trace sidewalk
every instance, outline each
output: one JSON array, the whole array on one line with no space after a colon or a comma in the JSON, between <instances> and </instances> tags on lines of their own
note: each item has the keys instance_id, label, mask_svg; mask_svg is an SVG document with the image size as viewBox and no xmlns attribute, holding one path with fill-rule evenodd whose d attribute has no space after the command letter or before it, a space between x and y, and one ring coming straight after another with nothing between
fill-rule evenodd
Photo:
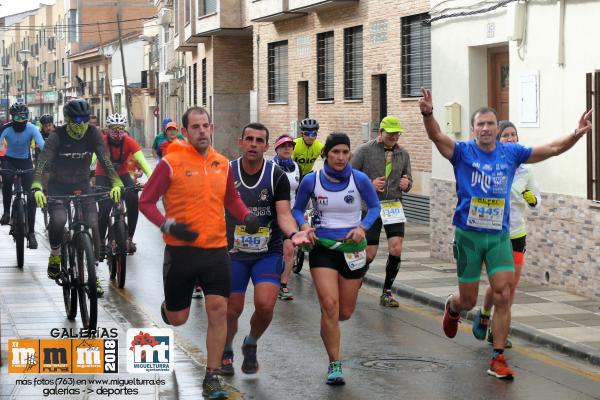
<instances>
[{"instance_id":1,"label":"sidewalk","mask_svg":"<svg viewBox=\"0 0 600 400\"><path fill-rule=\"evenodd\" d=\"M512 328L511 335L531 341L600 366L600 301L576 295L549 286L527 282L527 278L522 278L517 290L512 311ZM457 290L456 265L430 257L430 226L408 223L406 229L401 266L392 290L399 296L413 299L439 309L443 310L446 297ZM387 260L387 239L382 232L378 255L365 278L365 283L382 288L385 277L385 264ZM477 305L482 305L483 295L487 286L487 276L483 272ZM474 313L469 311L467 318L472 321ZM527 269L527 257L523 267Z\"/></svg>"},{"instance_id":2,"label":"sidewalk","mask_svg":"<svg viewBox=\"0 0 600 400\"><path fill-rule=\"evenodd\" d=\"M23 270L16 269L16 255L14 243L7 226L0 226L0 343L2 363L0 370L0 399L42 398L42 389L49 385L28 386L15 383L17 379L56 376L51 374L8 374L8 355L7 351L8 339L24 338L51 339L50 331L54 328L71 328L76 332L82 327L79 312L74 322L66 319L61 288L48 278L46 273L49 250L41 216L38 210L36 221L36 232L40 248L36 250L25 249L25 264ZM201 398L202 389L200 376L205 372L193 362L189 354L176 343L174 363L177 367L175 372L170 374L143 374L144 379L164 379L164 385L130 386L138 391L135 399L194 399ZM118 331L119 349L119 373L99 376L105 378L129 380L133 375L126 372L128 344L126 338L127 329L132 327L127 319L106 299L98 299L98 326L109 330L115 327ZM165 327L149 315L140 310L141 317L136 327ZM93 393L84 395L88 399L105 399L106 395ZM98 267L105 286L108 281L107 269ZM185 386L186 396L179 396L177 387ZM64 399L83 398L83 395L71 396L65 393ZM94 378L94 375L72 375L77 378ZM98 385L89 383L84 388L97 389ZM123 385L105 385L109 388L116 389ZM123 399L126 397L113 395L110 398ZM58 388L68 388L65 384Z\"/></svg>"}]
</instances>

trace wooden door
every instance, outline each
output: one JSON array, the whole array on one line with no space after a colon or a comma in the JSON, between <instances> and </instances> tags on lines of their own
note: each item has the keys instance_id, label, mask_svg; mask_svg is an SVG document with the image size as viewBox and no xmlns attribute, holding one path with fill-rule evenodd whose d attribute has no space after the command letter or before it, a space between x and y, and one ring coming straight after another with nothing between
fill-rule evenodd
<instances>
[{"instance_id":1,"label":"wooden door","mask_svg":"<svg viewBox=\"0 0 600 400\"><path fill-rule=\"evenodd\" d=\"M488 104L497 111L499 120L507 120L509 117L509 74L510 68L508 50L504 48L500 49L490 49L488 59Z\"/></svg>"}]
</instances>

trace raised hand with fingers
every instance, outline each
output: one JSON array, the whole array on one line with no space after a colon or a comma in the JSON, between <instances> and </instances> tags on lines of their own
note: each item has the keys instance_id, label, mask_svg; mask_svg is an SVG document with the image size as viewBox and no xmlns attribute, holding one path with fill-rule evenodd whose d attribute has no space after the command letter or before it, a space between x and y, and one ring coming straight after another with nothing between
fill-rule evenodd
<instances>
[{"instance_id":1,"label":"raised hand with fingers","mask_svg":"<svg viewBox=\"0 0 600 400\"><path fill-rule=\"evenodd\" d=\"M421 112L423 116L428 116L432 115L433 109L433 107L432 94L430 89L421 88L422 97L420 98L418 102L420 109Z\"/></svg>"},{"instance_id":2,"label":"raised hand with fingers","mask_svg":"<svg viewBox=\"0 0 600 400\"><path fill-rule=\"evenodd\" d=\"M590 110L584 112L581 117L578 124L578 128L574 130L575 137L579 138L590 131L591 131L592 127L591 117L592 113L592 112L591 108Z\"/></svg>"}]
</instances>

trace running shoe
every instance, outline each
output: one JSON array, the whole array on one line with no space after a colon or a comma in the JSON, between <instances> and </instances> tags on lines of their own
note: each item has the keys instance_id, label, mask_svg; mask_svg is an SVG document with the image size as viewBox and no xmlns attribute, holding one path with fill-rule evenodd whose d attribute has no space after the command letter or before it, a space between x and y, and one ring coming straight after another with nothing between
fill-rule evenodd
<instances>
[{"instance_id":1,"label":"running shoe","mask_svg":"<svg viewBox=\"0 0 600 400\"><path fill-rule=\"evenodd\" d=\"M380 299L380 305L386 307L395 308L399 307L399 303L394 297L392 294L391 290L386 290L381 294Z\"/></svg>"},{"instance_id":2,"label":"running shoe","mask_svg":"<svg viewBox=\"0 0 600 400\"><path fill-rule=\"evenodd\" d=\"M30 232L27 237L28 239L28 248L33 249L37 249L38 247L38 243L34 232Z\"/></svg>"},{"instance_id":3,"label":"running shoe","mask_svg":"<svg viewBox=\"0 0 600 400\"><path fill-rule=\"evenodd\" d=\"M60 275L61 257L60 255L50 255L49 258L48 265L47 274L49 278L54 280L58 279Z\"/></svg>"},{"instance_id":4,"label":"running shoe","mask_svg":"<svg viewBox=\"0 0 600 400\"><path fill-rule=\"evenodd\" d=\"M287 286L280 286L280 289L278 294L278 298L282 300L293 300L294 298L291 292Z\"/></svg>"},{"instance_id":5,"label":"running shoe","mask_svg":"<svg viewBox=\"0 0 600 400\"><path fill-rule=\"evenodd\" d=\"M326 383L329 385L344 385L345 381L342 370L342 366L340 361L334 361L329 364L328 371L328 375Z\"/></svg>"},{"instance_id":6,"label":"running shoe","mask_svg":"<svg viewBox=\"0 0 600 400\"><path fill-rule=\"evenodd\" d=\"M164 323L168 325L171 325L170 321L168 319L166 312L166 305L165 301L163 301L160 308L161 316Z\"/></svg>"},{"instance_id":7,"label":"running shoe","mask_svg":"<svg viewBox=\"0 0 600 400\"><path fill-rule=\"evenodd\" d=\"M254 374L258 372L259 368L259 364L257 360L257 345L242 344L242 353L244 357L241 369L246 374Z\"/></svg>"},{"instance_id":8,"label":"running shoe","mask_svg":"<svg viewBox=\"0 0 600 400\"><path fill-rule=\"evenodd\" d=\"M487 371L488 374L497 378L510 380L514 379L514 374L512 370L508 366L506 362L504 354L498 354L491 360L489 369Z\"/></svg>"},{"instance_id":9,"label":"running shoe","mask_svg":"<svg viewBox=\"0 0 600 400\"><path fill-rule=\"evenodd\" d=\"M8 225L10 222L10 214L4 213L0 219L0 225Z\"/></svg>"},{"instance_id":10,"label":"running shoe","mask_svg":"<svg viewBox=\"0 0 600 400\"><path fill-rule=\"evenodd\" d=\"M222 355L221 366L219 372L220 375L227 376L233 376L235 372L234 369L233 362L234 356L233 351L226 351L228 350L224 351Z\"/></svg>"},{"instance_id":11,"label":"running shoe","mask_svg":"<svg viewBox=\"0 0 600 400\"><path fill-rule=\"evenodd\" d=\"M204 297L204 294L201 286L200 285L196 285L192 294L192 298L200 298L200 299Z\"/></svg>"},{"instance_id":12,"label":"running shoe","mask_svg":"<svg viewBox=\"0 0 600 400\"><path fill-rule=\"evenodd\" d=\"M104 291L101 285L101 283L100 278L97 278L96 281L97 298L98 297L100 298L104 296Z\"/></svg>"},{"instance_id":13,"label":"running shoe","mask_svg":"<svg viewBox=\"0 0 600 400\"><path fill-rule=\"evenodd\" d=\"M473 321L472 332L476 339L480 340L484 340L486 337L487 330L490 324L490 320L489 316L484 316L480 308L477 312L475 317Z\"/></svg>"},{"instance_id":14,"label":"running shoe","mask_svg":"<svg viewBox=\"0 0 600 400\"><path fill-rule=\"evenodd\" d=\"M226 389L224 389L221 381L219 377L215 374L206 374L202 384L203 391L203 395L210 399L224 399L228 398L228 393Z\"/></svg>"},{"instance_id":15,"label":"running shoe","mask_svg":"<svg viewBox=\"0 0 600 400\"><path fill-rule=\"evenodd\" d=\"M487 340L489 344L493 345L493 335L491 327L491 323L489 328L488 326L487 335ZM505 349L511 349L512 347L512 342L507 338L505 342Z\"/></svg>"},{"instance_id":16,"label":"running shoe","mask_svg":"<svg viewBox=\"0 0 600 400\"><path fill-rule=\"evenodd\" d=\"M450 313L450 301L453 295L449 295L446 301L445 305L445 309L443 319L443 330L446 336L450 338L454 338L456 336L458 328L458 324L460 321L460 315L456 316L452 316Z\"/></svg>"}]
</instances>

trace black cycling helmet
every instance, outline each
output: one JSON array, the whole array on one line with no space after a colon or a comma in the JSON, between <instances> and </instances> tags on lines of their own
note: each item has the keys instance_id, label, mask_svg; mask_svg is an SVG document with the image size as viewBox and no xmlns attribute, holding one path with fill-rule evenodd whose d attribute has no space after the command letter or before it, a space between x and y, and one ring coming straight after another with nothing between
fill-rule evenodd
<instances>
[{"instance_id":1,"label":"black cycling helmet","mask_svg":"<svg viewBox=\"0 0 600 400\"><path fill-rule=\"evenodd\" d=\"M63 112L64 116L72 118L78 116L88 116L92 113L89 105L87 101L83 99L72 99L67 102L64 107Z\"/></svg>"},{"instance_id":2,"label":"black cycling helmet","mask_svg":"<svg viewBox=\"0 0 600 400\"><path fill-rule=\"evenodd\" d=\"M53 116L48 114L46 114L42 116L41 115L40 122L43 125L49 123L53 123L54 121Z\"/></svg>"},{"instance_id":3,"label":"black cycling helmet","mask_svg":"<svg viewBox=\"0 0 600 400\"><path fill-rule=\"evenodd\" d=\"M314 119L306 118L308 119L303 119L300 124L300 130L303 131L311 131L318 130L319 128L319 123Z\"/></svg>"},{"instance_id":4,"label":"black cycling helmet","mask_svg":"<svg viewBox=\"0 0 600 400\"><path fill-rule=\"evenodd\" d=\"M26 104L22 102L17 102L12 105L11 106L9 111L11 116L20 115L27 115L29 114L29 110Z\"/></svg>"}]
</instances>

